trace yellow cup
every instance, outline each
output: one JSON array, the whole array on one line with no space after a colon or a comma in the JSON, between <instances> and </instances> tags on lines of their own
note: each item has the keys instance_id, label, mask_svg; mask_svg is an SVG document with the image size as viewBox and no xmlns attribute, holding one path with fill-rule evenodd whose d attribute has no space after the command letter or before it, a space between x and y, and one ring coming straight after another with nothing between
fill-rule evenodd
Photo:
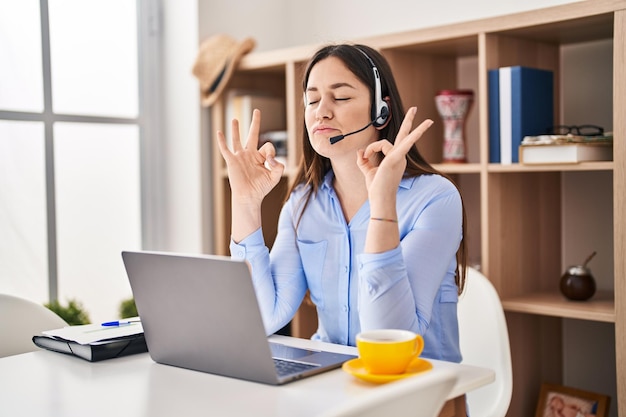
<instances>
[{"instance_id":1,"label":"yellow cup","mask_svg":"<svg viewBox=\"0 0 626 417\"><path fill-rule=\"evenodd\" d=\"M424 344L422 336L413 332L407 330L393 329L381 329L369 331L359 333L356 337L356 342L360 358L366 370L372 374L401 374L405 372L411 362L420 355L423 350Z\"/></svg>"}]
</instances>

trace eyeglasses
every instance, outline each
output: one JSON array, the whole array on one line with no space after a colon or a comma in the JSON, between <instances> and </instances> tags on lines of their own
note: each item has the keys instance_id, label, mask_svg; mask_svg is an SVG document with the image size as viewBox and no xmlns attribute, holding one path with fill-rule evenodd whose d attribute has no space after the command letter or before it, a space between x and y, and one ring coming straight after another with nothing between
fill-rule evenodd
<instances>
[{"instance_id":1,"label":"eyeglasses","mask_svg":"<svg viewBox=\"0 0 626 417\"><path fill-rule=\"evenodd\" d=\"M601 136L604 134L604 130L602 127L594 125L558 125L547 129L546 134L551 135L564 135L571 134L581 136Z\"/></svg>"}]
</instances>

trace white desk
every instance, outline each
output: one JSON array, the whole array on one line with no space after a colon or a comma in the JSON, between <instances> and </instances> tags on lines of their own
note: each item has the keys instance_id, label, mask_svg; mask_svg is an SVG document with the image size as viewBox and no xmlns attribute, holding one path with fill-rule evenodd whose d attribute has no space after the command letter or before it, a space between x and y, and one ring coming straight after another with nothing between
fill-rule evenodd
<instances>
[{"instance_id":1,"label":"white desk","mask_svg":"<svg viewBox=\"0 0 626 417\"><path fill-rule=\"evenodd\" d=\"M315 416L329 407L352 397L366 394L377 386L357 379L339 369L279 386L272 386L156 364L147 353L93 363L74 357L47 351L39 351L0 359L0 416L106 417L129 416L169 417L174 416L289 416ZM442 369L451 369L460 377L449 398L464 398L464 393L494 381L495 373L488 369L439 361L432 361L434 369L419 376L425 379ZM308 348L322 347L339 352L356 354L355 348L281 336L272 336L282 343Z\"/></svg>"}]
</instances>

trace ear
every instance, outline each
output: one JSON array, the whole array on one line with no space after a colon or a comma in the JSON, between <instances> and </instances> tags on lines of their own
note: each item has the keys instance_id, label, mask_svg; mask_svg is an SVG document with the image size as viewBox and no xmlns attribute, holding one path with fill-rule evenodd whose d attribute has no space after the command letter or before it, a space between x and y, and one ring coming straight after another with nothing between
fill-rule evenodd
<instances>
[{"instance_id":1,"label":"ear","mask_svg":"<svg viewBox=\"0 0 626 417\"><path fill-rule=\"evenodd\" d=\"M393 112L391 108L390 99L391 98L388 96L382 99L387 103L387 106L389 113L385 122L383 125L375 127L379 131L383 129L388 126L389 123L393 116Z\"/></svg>"}]
</instances>

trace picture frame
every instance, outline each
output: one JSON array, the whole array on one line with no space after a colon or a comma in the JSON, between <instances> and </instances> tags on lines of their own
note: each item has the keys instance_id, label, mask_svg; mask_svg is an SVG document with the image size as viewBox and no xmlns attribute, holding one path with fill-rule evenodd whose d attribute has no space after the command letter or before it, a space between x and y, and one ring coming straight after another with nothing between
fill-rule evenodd
<instances>
[{"instance_id":1,"label":"picture frame","mask_svg":"<svg viewBox=\"0 0 626 417\"><path fill-rule=\"evenodd\" d=\"M554 384L542 383L538 402L535 417L608 417L609 413L610 397L606 395L570 387Z\"/></svg>"}]
</instances>

